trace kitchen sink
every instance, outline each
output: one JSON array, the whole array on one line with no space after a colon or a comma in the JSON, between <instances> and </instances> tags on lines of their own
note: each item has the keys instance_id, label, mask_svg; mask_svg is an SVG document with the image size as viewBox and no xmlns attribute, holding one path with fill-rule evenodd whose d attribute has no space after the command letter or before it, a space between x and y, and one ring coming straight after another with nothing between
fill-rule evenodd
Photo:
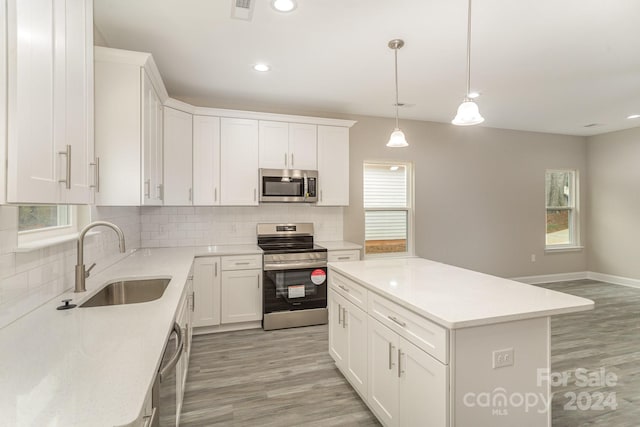
<instances>
[{"instance_id":1,"label":"kitchen sink","mask_svg":"<svg viewBox=\"0 0 640 427\"><path fill-rule=\"evenodd\" d=\"M171 279L167 278L162 278L158 279L138 279L117 281L108 284L79 307L93 307L115 305L139 303L151 301L159 299L163 294Z\"/></svg>"}]
</instances>

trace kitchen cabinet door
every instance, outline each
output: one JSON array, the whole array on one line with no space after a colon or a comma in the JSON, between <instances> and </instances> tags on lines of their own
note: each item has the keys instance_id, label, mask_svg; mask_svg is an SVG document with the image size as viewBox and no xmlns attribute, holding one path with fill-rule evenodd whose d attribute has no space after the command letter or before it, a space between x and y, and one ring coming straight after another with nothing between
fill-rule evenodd
<instances>
[{"instance_id":1,"label":"kitchen cabinet door","mask_svg":"<svg viewBox=\"0 0 640 427\"><path fill-rule=\"evenodd\" d=\"M369 370L367 398L369 405L378 418L388 427L395 427L399 425L399 407L398 388L399 379L397 361L399 339L397 334L373 318L369 317L368 322L369 362Z\"/></svg>"},{"instance_id":2,"label":"kitchen cabinet door","mask_svg":"<svg viewBox=\"0 0 640 427\"><path fill-rule=\"evenodd\" d=\"M162 169L163 164L162 141L162 105L153 85L149 77L144 69L141 70L142 78L142 145L143 167L142 175L143 179L142 186L142 201L143 205L161 205L163 200L163 184L162 180L163 176Z\"/></svg>"},{"instance_id":3,"label":"kitchen cabinet door","mask_svg":"<svg viewBox=\"0 0 640 427\"><path fill-rule=\"evenodd\" d=\"M367 393L367 384L368 370L367 357L368 353L367 344L367 314L362 310L350 302L346 301L346 308L343 315L343 321L346 325L348 350L347 351L346 371L355 389L360 392L361 396L366 397Z\"/></svg>"},{"instance_id":4,"label":"kitchen cabinet door","mask_svg":"<svg viewBox=\"0 0 640 427\"><path fill-rule=\"evenodd\" d=\"M317 126L309 124L289 123L289 169L312 170L317 170Z\"/></svg>"},{"instance_id":5,"label":"kitchen cabinet door","mask_svg":"<svg viewBox=\"0 0 640 427\"><path fill-rule=\"evenodd\" d=\"M180 306L176 320L182 332L182 337L184 345L181 355L176 366L176 418L177 416L176 422L178 422L181 412L188 370L189 357L188 348L190 344L188 335L189 323L189 314L190 310L189 305L189 296L187 293Z\"/></svg>"},{"instance_id":6,"label":"kitchen cabinet door","mask_svg":"<svg viewBox=\"0 0 640 427\"><path fill-rule=\"evenodd\" d=\"M348 347L347 344L347 335L345 327L343 324L343 314L346 301L342 296L336 293L333 289L329 288L328 293L329 327L329 351L337 366L343 369L346 364Z\"/></svg>"},{"instance_id":7,"label":"kitchen cabinet door","mask_svg":"<svg viewBox=\"0 0 640 427\"><path fill-rule=\"evenodd\" d=\"M192 178L193 174L193 132L192 115L172 108L164 107L163 134L163 140L164 176L163 180L164 188L164 205L175 206L187 206L192 204L193 194Z\"/></svg>"},{"instance_id":8,"label":"kitchen cabinet door","mask_svg":"<svg viewBox=\"0 0 640 427\"><path fill-rule=\"evenodd\" d=\"M347 206L349 203L349 129L345 127L325 126L318 126L318 188L319 186L317 206Z\"/></svg>"},{"instance_id":9,"label":"kitchen cabinet door","mask_svg":"<svg viewBox=\"0 0 640 427\"><path fill-rule=\"evenodd\" d=\"M244 205L258 205L258 171L259 167L258 158L259 147L258 136L258 120L221 118L221 205L237 206Z\"/></svg>"},{"instance_id":10,"label":"kitchen cabinet door","mask_svg":"<svg viewBox=\"0 0 640 427\"><path fill-rule=\"evenodd\" d=\"M223 271L221 285L221 323L223 324L262 320L263 311L262 304L262 270L236 270L234 271Z\"/></svg>"},{"instance_id":11,"label":"kitchen cabinet door","mask_svg":"<svg viewBox=\"0 0 640 427\"><path fill-rule=\"evenodd\" d=\"M259 123L259 167L269 169L286 169L290 168L289 159L289 124L285 122L265 121L260 120Z\"/></svg>"},{"instance_id":12,"label":"kitchen cabinet door","mask_svg":"<svg viewBox=\"0 0 640 427\"><path fill-rule=\"evenodd\" d=\"M7 64L8 94L7 201L16 203L91 203L89 163L93 161L92 96L93 91L92 68L93 64L92 3L80 0L69 0L65 2L53 2L45 0L9 0L7 4L7 41L9 54Z\"/></svg>"},{"instance_id":13,"label":"kitchen cabinet door","mask_svg":"<svg viewBox=\"0 0 640 427\"><path fill-rule=\"evenodd\" d=\"M202 116L197 115L193 117L193 204L201 206L220 205L220 117Z\"/></svg>"},{"instance_id":14,"label":"kitchen cabinet door","mask_svg":"<svg viewBox=\"0 0 640 427\"><path fill-rule=\"evenodd\" d=\"M193 326L195 327L220 325L221 320L220 302L221 292L221 274L220 257L199 257L194 260L193 281Z\"/></svg>"},{"instance_id":15,"label":"kitchen cabinet door","mask_svg":"<svg viewBox=\"0 0 640 427\"><path fill-rule=\"evenodd\" d=\"M400 370L399 391L400 422L402 426L447 426L448 415L447 406L449 392L448 383L448 367L405 339L400 337L400 356L398 361Z\"/></svg>"}]
</instances>

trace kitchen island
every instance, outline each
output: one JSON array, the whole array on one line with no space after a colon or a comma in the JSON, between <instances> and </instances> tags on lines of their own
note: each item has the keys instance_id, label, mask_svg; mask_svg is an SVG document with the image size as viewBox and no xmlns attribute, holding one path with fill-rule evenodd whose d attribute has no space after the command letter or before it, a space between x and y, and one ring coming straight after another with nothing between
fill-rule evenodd
<instances>
[{"instance_id":1,"label":"kitchen island","mask_svg":"<svg viewBox=\"0 0 640 427\"><path fill-rule=\"evenodd\" d=\"M550 316L593 309L594 303L590 300L419 258L398 258L335 263L329 263L329 351L337 366L382 423L387 426L550 426Z\"/></svg>"}]
</instances>

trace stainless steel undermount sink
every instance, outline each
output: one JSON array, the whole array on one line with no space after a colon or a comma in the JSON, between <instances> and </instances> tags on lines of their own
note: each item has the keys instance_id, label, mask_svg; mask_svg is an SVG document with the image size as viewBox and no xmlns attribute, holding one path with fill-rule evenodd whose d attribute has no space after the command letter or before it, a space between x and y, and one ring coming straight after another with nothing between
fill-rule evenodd
<instances>
[{"instance_id":1,"label":"stainless steel undermount sink","mask_svg":"<svg viewBox=\"0 0 640 427\"><path fill-rule=\"evenodd\" d=\"M138 303L147 302L159 299L163 294L171 279L167 278L160 278L158 279L137 279L117 281L108 284L84 303L80 304L80 307L93 307L115 305Z\"/></svg>"}]
</instances>

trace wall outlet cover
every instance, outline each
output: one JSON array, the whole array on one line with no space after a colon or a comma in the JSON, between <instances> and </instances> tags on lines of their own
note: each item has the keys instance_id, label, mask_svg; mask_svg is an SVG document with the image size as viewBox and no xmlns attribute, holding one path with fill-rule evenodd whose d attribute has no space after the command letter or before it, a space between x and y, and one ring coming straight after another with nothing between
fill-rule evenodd
<instances>
[{"instance_id":1,"label":"wall outlet cover","mask_svg":"<svg viewBox=\"0 0 640 427\"><path fill-rule=\"evenodd\" d=\"M493 369L509 366L514 366L514 352L513 348L506 348L508 349L497 350L493 351Z\"/></svg>"}]
</instances>

